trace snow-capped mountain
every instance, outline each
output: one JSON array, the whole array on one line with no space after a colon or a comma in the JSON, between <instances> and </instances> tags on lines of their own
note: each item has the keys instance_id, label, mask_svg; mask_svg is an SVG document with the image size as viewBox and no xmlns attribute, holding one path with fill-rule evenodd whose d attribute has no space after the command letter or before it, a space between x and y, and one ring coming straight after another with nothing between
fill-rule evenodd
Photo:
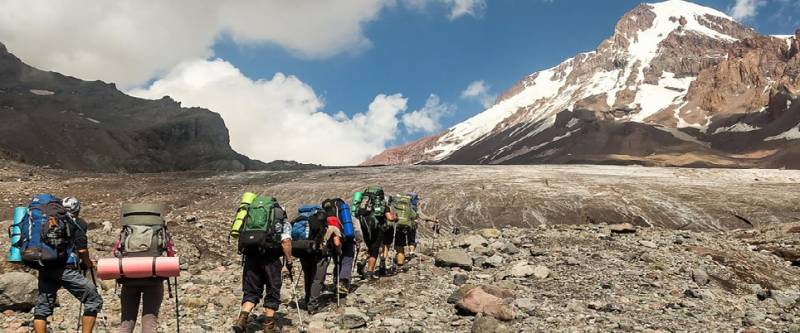
<instances>
[{"instance_id":1,"label":"snow-capped mountain","mask_svg":"<svg viewBox=\"0 0 800 333\"><path fill-rule=\"evenodd\" d=\"M624 15L616 25L614 34L599 45L595 51L580 54L552 68L531 74L500 96L492 107L436 136L391 149L369 160L365 164L451 163L461 164L592 163L630 163L663 165L800 167L800 150L791 148L789 141L800 138L800 112L792 104L797 97L800 62L798 39L793 36L762 36L719 11L681 0L670 0L664 2L640 5Z\"/></svg>"}]
</instances>

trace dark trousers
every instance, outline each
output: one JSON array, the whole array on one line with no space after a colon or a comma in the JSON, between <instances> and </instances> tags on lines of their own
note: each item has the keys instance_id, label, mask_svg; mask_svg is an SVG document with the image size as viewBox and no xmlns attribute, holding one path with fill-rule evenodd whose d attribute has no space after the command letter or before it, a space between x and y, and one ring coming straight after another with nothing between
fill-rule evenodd
<instances>
[{"instance_id":1,"label":"dark trousers","mask_svg":"<svg viewBox=\"0 0 800 333\"><path fill-rule=\"evenodd\" d=\"M163 299L164 289L163 282L148 286L137 286L123 285L121 292L121 321L118 333L132 333L136 323L140 305L142 303L142 333L156 333L158 328L158 317Z\"/></svg>"},{"instance_id":2,"label":"dark trousers","mask_svg":"<svg viewBox=\"0 0 800 333\"><path fill-rule=\"evenodd\" d=\"M343 241L341 261L339 269L339 275L341 279L346 280L351 279L353 265L355 260L356 252L356 244L355 240L350 239L346 239Z\"/></svg>"},{"instance_id":3,"label":"dark trousers","mask_svg":"<svg viewBox=\"0 0 800 333\"><path fill-rule=\"evenodd\" d=\"M303 271L305 298L307 304L318 301L322 291L327 272L327 269L330 262L330 257L319 255L310 255L300 259Z\"/></svg>"},{"instance_id":4,"label":"dark trousers","mask_svg":"<svg viewBox=\"0 0 800 333\"><path fill-rule=\"evenodd\" d=\"M243 298L242 303L247 302L258 304L263 294L263 307L271 309L278 310L280 302L280 293L282 282L281 272L282 266L280 255L270 254L258 256L256 255L245 255L242 283L243 283ZM266 294L263 290L266 285Z\"/></svg>"}]
</instances>

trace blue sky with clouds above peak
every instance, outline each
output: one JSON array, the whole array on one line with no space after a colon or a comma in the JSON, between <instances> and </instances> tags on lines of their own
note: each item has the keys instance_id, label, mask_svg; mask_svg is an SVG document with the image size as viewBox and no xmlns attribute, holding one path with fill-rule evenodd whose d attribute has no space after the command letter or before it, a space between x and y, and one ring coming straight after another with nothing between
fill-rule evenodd
<instances>
[{"instance_id":1,"label":"blue sky with clouds above peak","mask_svg":"<svg viewBox=\"0 0 800 333\"><path fill-rule=\"evenodd\" d=\"M207 107L222 114L230 130L234 149L261 160L286 159L335 165L355 164L389 146L437 132L483 110L499 94L527 74L555 65L579 52L590 51L611 34L617 19L642 1L548 0L305 0L286 1L142 0L78 0L74 3L33 0L28 1L0 0L0 41L30 65L83 78L109 80L134 95L153 99L167 94L187 105ZM800 0L697 0L701 4L721 10L765 34L792 34L800 25ZM278 146L264 147L250 143L258 140L281 141ZM338 152L327 151L331 141L343 146Z\"/></svg>"}]
</instances>

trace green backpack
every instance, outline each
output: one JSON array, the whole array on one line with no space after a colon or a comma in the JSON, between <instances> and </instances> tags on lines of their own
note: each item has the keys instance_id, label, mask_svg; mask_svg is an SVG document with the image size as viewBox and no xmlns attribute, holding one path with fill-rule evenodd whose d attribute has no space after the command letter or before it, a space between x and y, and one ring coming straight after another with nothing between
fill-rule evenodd
<instances>
[{"instance_id":1,"label":"green backpack","mask_svg":"<svg viewBox=\"0 0 800 333\"><path fill-rule=\"evenodd\" d=\"M416 224L417 215L412 206L412 197L407 195L401 194L397 194L391 198L390 206L392 211L396 217L396 223L400 226L404 226L414 228Z\"/></svg>"},{"instance_id":2,"label":"green backpack","mask_svg":"<svg viewBox=\"0 0 800 333\"><path fill-rule=\"evenodd\" d=\"M239 232L238 248L240 253L263 253L267 250L280 248L281 239L281 234L283 227L283 213L275 198L268 196L258 196L250 205ZM282 216L275 216L280 213Z\"/></svg>"},{"instance_id":3,"label":"green backpack","mask_svg":"<svg viewBox=\"0 0 800 333\"><path fill-rule=\"evenodd\" d=\"M383 189L378 186L370 186L363 191L362 199L359 205L359 211L361 215L365 215L377 220L383 220L386 209L385 195Z\"/></svg>"}]
</instances>

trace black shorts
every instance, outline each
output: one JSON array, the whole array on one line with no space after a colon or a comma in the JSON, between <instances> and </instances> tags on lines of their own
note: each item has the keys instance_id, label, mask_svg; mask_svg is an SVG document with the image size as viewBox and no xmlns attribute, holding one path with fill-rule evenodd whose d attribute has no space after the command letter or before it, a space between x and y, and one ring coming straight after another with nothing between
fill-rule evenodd
<instances>
[{"instance_id":1,"label":"black shorts","mask_svg":"<svg viewBox=\"0 0 800 333\"><path fill-rule=\"evenodd\" d=\"M397 225L396 232L393 227L388 227L384 230L383 245L391 246L393 243L395 247L401 247L416 243L415 239L416 235L415 229L407 226L401 225Z\"/></svg>"},{"instance_id":2,"label":"black shorts","mask_svg":"<svg viewBox=\"0 0 800 333\"><path fill-rule=\"evenodd\" d=\"M380 251L383 244L384 232L383 228L379 227L369 228L368 229L366 224L362 224L362 228L364 235L364 241L367 248L367 252L369 257L378 257Z\"/></svg>"}]
</instances>

